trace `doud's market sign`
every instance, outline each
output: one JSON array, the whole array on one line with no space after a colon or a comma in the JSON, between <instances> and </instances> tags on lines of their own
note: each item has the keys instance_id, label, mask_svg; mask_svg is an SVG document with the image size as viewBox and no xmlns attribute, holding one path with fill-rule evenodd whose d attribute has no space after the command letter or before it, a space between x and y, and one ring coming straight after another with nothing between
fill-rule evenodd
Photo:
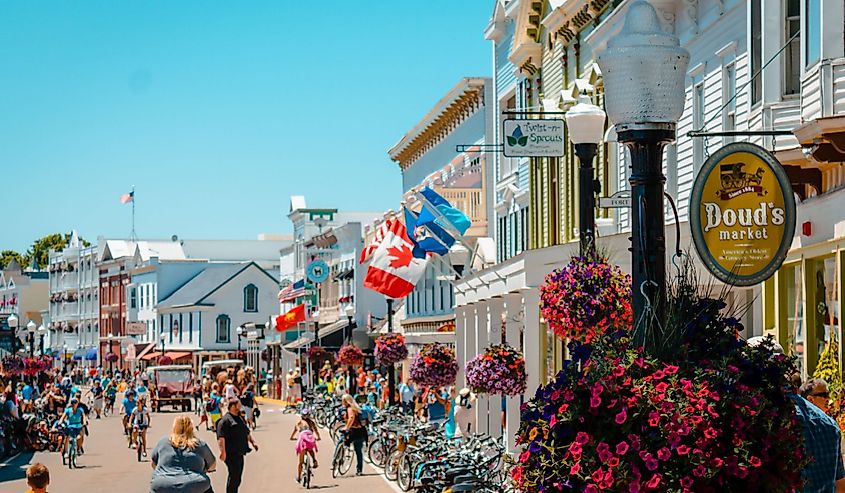
<instances>
[{"instance_id":1,"label":"doud's market sign","mask_svg":"<svg viewBox=\"0 0 845 493\"><path fill-rule=\"evenodd\" d=\"M565 155L564 121L560 119L508 119L503 122L504 145L503 154L507 157L557 157Z\"/></svg>"},{"instance_id":2,"label":"doud's market sign","mask_svg":"<svg viewBox=\"0 0 845 493\"><path fill-rule=\"evenodd\" d=\"M756 145L748 143L732 143L721 148L705 162L695 181L690 200L690 224L694 243L699 256L713 275L725 283L738 286L750 286L768 279L781 265L791 244L795 228L795 205L793 193L788 178L781 165L771 153Z\"/></svg>"}]
</instances>

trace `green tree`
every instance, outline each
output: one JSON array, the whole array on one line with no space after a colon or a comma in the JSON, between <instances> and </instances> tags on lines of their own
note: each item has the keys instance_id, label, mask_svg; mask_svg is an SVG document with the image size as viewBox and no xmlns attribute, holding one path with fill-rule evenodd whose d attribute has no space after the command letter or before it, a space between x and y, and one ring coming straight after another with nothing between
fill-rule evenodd
<instances>
[{"instance_id":1,"label":"green tree","mask_svg":"<svg viewBox=\"0 0 845 493\"><path fill-rule=\"evenodd\" d=\"M39 268L46 268L49 262L49 251L52 249L59 252L64 250L70 242L71 237L71 233L53 233L45 236L34 241L27 253L29 260L34 258L36 263ZM80 236L79 240L82 247L87 247L91 244Z\"/></svg>"},{"instance_id":2,"label":"green tree","mask_svg":"<svg viewBox=\"0 0 845 493\"><path fill-rule=\"evenodd\" d=\"M15 251L11 250L3 250L0 254L0 269L5 268L13 259L17 261L21 266L25 268L28 264L27 258L19 253Z\"/></svg>"}]
</instances>

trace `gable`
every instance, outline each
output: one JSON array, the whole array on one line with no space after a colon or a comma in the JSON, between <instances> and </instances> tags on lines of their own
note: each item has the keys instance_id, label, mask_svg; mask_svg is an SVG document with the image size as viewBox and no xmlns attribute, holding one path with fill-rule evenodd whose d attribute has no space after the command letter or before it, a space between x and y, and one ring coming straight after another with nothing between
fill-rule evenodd
<instances>
[{"instance_id":1,"label":"gable","mask_svg":"<svg viewBox=\"0 0 845 493\"><path fill-rule=\"evenodd\" d=\"M268 290L275 297L279 284L277 280L267 272L259 267L256 263L250 263L219 285L212 289L198 301L198 304L212 304L216 294L233 289L238 292L248 285L252 284L259 288L259 294Z\"/></svg>"}]
</instances>

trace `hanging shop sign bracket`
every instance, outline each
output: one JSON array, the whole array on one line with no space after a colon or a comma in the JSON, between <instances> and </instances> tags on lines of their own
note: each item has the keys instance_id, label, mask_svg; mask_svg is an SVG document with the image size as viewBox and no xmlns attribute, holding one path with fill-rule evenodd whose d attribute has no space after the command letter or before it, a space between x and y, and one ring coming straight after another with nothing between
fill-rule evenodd
<instances>
[{"instance_id":1,"label":"hanging shop sign bracket","mask_svg":"<svg viewBox=\"0 0 845 493\"><path fill-rule=\"evenodd\" d=\"M598 197L598 204L600 208L631 208L631 195L629 190L623 190L615 193L608 197Z\"/></svg>"},{"instance_id":2,"label":"hanging shop sign bracket","mask_svg":"<svg viewBox=\"0 0 845 493\"><path fill-rule=\"evenodd\" d=\"M718 279L732 286L751 286L769 279L782 264L793 240L796 218L796 205L789 178L781 165L772 153L757 145L746 142L726 144L707 159L695 180L690 198L690 225L694 246L706 268Z\"/></svg>"},{"instance_id":3,"label":"hanging shop sign bracket","mask_svg":"<svg viewBox=\"0 0 845 493\"><path fill-rule=\"evenodd\" d=\"M793 132L788 130L754 130L752 131L717 131L713 132L699 131L689 131L686 135L691 138L722 137L762 136L789 136L793 135Z\"/></svg>"}]
</instances>

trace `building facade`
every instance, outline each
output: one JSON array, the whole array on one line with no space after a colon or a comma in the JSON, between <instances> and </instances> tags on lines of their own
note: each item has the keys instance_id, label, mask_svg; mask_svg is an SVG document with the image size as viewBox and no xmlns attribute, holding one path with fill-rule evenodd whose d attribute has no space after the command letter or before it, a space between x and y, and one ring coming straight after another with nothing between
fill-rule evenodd
<instances>
[{"instance_id":1,"label":"building facade","mask_svg":"<svg viewBox=\"0 0 845 493\"><path fill-rule=\"evenodd\" d=\"M29 322L33 322L37 328L48 322L43 318L49 304L49 285L48 272L35 269L24 270L16 261L12 260L4 269L0 270L0 348L5 351L11 351L15 348L25 348L30 344L26 327ZM34 333L34 345L30 347L34 354L38 354L41 349L38 333ZM8 323L8 319L13 313L18 319L18 325L14 333ZM24 346L21 341L26 341Z\"/></svg>"}]
</instances>

